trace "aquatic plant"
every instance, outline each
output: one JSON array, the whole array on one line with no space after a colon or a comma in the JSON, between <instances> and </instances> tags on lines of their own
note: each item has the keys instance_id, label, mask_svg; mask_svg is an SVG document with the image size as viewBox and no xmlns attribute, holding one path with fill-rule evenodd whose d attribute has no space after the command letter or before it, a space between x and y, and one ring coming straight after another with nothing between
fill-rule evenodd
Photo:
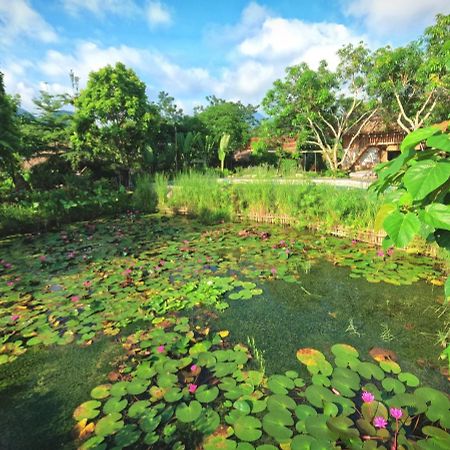
<instances>
[{"instance_id":1,"label":"aquatic plant","mask_svg":"<svg viewBox=\"0 0 450 450\"><path fill-rule=\"evenodd\" d=\"M252 337L248 336L247 339L247 343L251 353L253 355L254 359L258 366L259 371L263 374L267 373L266 372L266 364L264 356L264 352L258 349L256 345L255 340L253 336Z\"/></svg>"},{"instance_id":2,"label":"aquatic plant","mask_svg":"<svg viewBox=\"0 0 450 450\"><path fill-rule=\"evenodd\" d=\"M80 440L80 450L150 446L156 449L168 448L249 449L290 448L294 450L309 448L352 448L356 449L395 448L446 449L450 442L450 401L445 394L434 389L420 386L419 380L412 374L405 372L393 361L374 363L361 360L357 351L349 345L337 344L333 346L334 364L329 363L321 352L308 348L299 349L296 356L312 376L308 383L295 370L266 377L261 371L248 370L249 349L239 344L232 347L217 334L205 336L189 326L188 318L156 318L151 329L141 330L122 340L128 356L118 368L116 381L96 386L91 392L91 398L78 406L74 412L77 434ZM165 353L158 353L157 348L163 344Z\"/></svg>"},{"instance_id":3,"label":"aquatic plant","mask_svg":"<svg viewBox=\"0 0 450 450\"><path fill-rule=\"evenodd\" d=\"M118 221L81 224L69 227L62 232L18 238L2 244L2 260L0 264L0 321L2 344L0 348L0 364L13 361L28 348L39 345L68 344L74 342L87 345L102 335L115 335L128 326L138 321L149 322L156 316L191 308L198 305L210 306L222 310L228 307L228 301L252 299L262 292L257 284L243 280L269 281L278 280L297 284L307 295L312 293L301 284L299 268L315 264L318 258L323 256L340 265L351 267L350 277L365 277L372 282L383 281L395 284L408 284L420 279L427 279L434 283L441 283L442 275L433 259L396 252L387 263L378 262L371 248L360 244L353 246L348 241L334 238L292 235L293 239L286 240L286 231L274 228L268 233L267 227L254 227L243 231L239 226L227 224L205 230L174 219L169 223L158 216L148 218L131 212ZM30 257L24 258L24 245Z\"/></svg>"}]
</instances>

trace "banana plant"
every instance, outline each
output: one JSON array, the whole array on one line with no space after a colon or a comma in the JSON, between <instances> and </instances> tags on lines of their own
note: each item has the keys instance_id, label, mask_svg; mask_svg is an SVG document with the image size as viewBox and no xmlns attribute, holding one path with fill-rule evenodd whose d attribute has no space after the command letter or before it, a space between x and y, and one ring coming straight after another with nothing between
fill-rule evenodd
<instances>
[{"instance_id":1,"label":"banana plant","mask_svg":"<svg viewBox=\"0 0 450 450\"><path fill-rule=\"evenodd\" d=\"M196 144L200 141L201 137L200 133L194 133L190 131L187 133L177 133L176 137L177 139L177 146L181 151L181 159L189 165L194 156Z\"/></svg>"},{"instance_id":2,"label":"banana plant","mask_svg":"<svg viewBox=\"0 0 450 450\"><path fill-rule=\"evenodd\" d=\"M230 134L226 133L223 133L221 137L219 146L218 155L221 165L221 170L223 173L224 169L224 164L226 155L228 151L229 144L230 138Z\"/></svg>"}]
</instances>

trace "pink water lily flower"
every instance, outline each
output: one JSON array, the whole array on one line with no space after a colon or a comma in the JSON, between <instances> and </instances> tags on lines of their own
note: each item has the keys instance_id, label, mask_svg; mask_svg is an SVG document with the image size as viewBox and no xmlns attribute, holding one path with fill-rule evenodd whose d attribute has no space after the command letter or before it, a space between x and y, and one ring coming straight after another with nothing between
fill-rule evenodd
<instances>
[{"instance_id":1,"label":"pink water lily flower","mask_svg":"<svg viewBox=\"0 0 450 450\"><path fill-rule=\"evenodd\" d=\"M75 295L76 296L72 296L71 299L72 302L75 303L79 301L79 296Z\"/></svg>"},{"instance_id":2,"label":"pink water lily flower","mask_svg":"<svg viewBox=\"0 0 450 450\"><path fill-rule=\"evenodd\" d=\"M277 269L275 268L271 268L271 272L273 276L274 275L277 273Z\"/></svg>"},{"instance_id":3,"label":"pink water lily flower","mask_svg":"<svg viewBox=\"0 0 450 450\"><path fill-rule=\"evenodd\" d=\"M13 281L9 281L5 284L8 284L6 285L10 287L14 286L14 282Z\"/></svg>"},{"instance_id":4,"label":"pink water lily flower","mask_svg":"<svg viewBox=\"0 0 450 450\"><path fill-rule=\"evenodd\" d=\"M195 384L189 384L188 387L189 393L193 393L192 394L196 392L198 386Z\"/></svg>"},{"instance_id":5,"label":"pink water lily flower","mask_svg":"<svg viewBox=\"0 0 450 450\"><path fill-rule=\"evenodd\" d=\"M12 268L12 264L10 263L6 263L5 262L4 267L8 269Z\"/></svg>"},{"instance_id":6,"label":"pink water lily flower","mask_svg":"<svg viewBox=\"0 0 450 450\"><path fill-rule=\"evenodd\" d=\"M384 252L382 250L378 250L377 252L377 256L380 257L384 257Z\"/></svg>"},{"instance_id":7,"label":"pink water lily flower","mask_svg":"<svg viewBox=\"0 0 450 450\"><path fill-rule=\"evenodd\" d=\"M161 345L157 347L157 351L158 353L162 353L166 350L165 349L164 345Z\"/></svg>"},{"instance_id":8,"label":"pink water lily flower","mask_svg":"<svg viewBox=\"0 0 450 450\"><path fill-rule=\"evenodd\" d=\"M196 372L198 368L199 367L195 364L194 363L191 367L191 372Z\"/></svg>"},{"instance_id":9,"label":"pink water lily flower","mask_svg":"<svg viewBox=\"0 0 450 450\"><path fill-rule=\"evenodd\" d=\"M376 416L373 421L373 425L377 428L386 428L388 422L387 421L384 417L380 416Z\"/></svg>"},{"instance_id":10,"label":"pink water lily flower","mask_svg":"<svg viewBox=\"0 0 450 450\"><path fill-rule=\"evenodd\" d=\"M374 395L370 392L366 391L364 391L361 396L362 399L364 403L371 403L375 399Z\"/></svg>"},{"instance_id":11,"label":"pink water lily flower","mask_svg":"<svg viewBox=\"0 0 450 450\"><path fill-rule=\"evenodd\" d=\"M39 256L40 263L41 262L43 263L46 262L46 256L44 255L43 255Z\"/></svg>"},{"instance_id":12,"label":"pink water lily flower","mask_svg":"<svg viewBox=\"0 0 450 450\"><path fill-rule=\"evenodd\" d=\"M388 249L386 253L387 253L388 256L392 256L394 252L394 250L392 247Z\"/></svg>"},{"instance_id":13,"label":"pink water lily flower","mask_svg":"<svg viewBox=\"0 0 450 450\"><path fill-rule=\"evenodd\" d=\"M83 284L83 286L87 288L91 287L92 283L92 282L88 280L89 281L84 281Z\"/></svg>"},{"instance_id":14,"label":"pink water lily flower","mask_svg":"<svg viewBox=\"0 0 450 450\"><path fill-rule=\"evenodd\" d=\"M390 412L391 416L397 420L401 419L403 415L402 409L393 407L391 409L390 407Z\"/></svg>"},{"instance_id":15,"label":"pink water lily flower","mask_svg":"<svg viewBox=\"0 0 450 450\"><path fill-rule=\"evenodd\" d=\"M13 321L13 322L18 320L20 317L19 315L15 314L14 313L11 317L11 321Z\"/></svg>"}]
</instances>

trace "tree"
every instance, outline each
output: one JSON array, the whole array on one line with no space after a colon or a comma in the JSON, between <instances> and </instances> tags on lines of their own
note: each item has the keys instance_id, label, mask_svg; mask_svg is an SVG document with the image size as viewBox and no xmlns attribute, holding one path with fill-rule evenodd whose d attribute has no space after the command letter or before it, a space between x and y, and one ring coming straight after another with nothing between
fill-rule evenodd
<instances>
[{"instance_id":1,"label":"tree","mask_svg":"<svg viewBox=\"0 0 450 450\"><path fill-rule=\"evenodd\" d=\"M20 133L18 125L17 114L18 100L6 94L3 81L3 75L0 71L0 169L8 173L15 182L20 166L21 155L20 154Z\"/></svg>"},{"instance_id":2,"label":"tree","mask_svg":"<svg viewBox=\"0 0 450 450\"><path fill-rule=\"evenodd\" d=\"M70 97L66 94L58 95L53 95L41 89L39 98L32 99L38 111L37 116L31 115L23 115L21 119L21 126L23 137L23 147L30 154L38 155L43 152L58 155L66 153L70 148L70 138L72 114L62 109L67 105L71 103Z\"/></svg>"},{"instance_id":3,"label":"tree","mask_svg":"<svg viewBox=\"0 0 450 450\"><path fill-rule=\"evenodd\" d=\"M287 68L285 79L276 81L263 100L263 107L273 121L273 126L287 135L297 137L299 147L319 150L329 168L336 172L344 163L349 164L348 155L353 143L365 125L377 111L367 101L365 89L367 75L370 70L370 53L361 42L358 46L348 45L339 51L340 62L336 71L331 71L325 61L321 62L317 70L313 70L305 63ZM351 131L352 136L346 148L342 147L342 136Z\"/></svg>"},{"instance_id":4,"label":"tree","mask_svg":"<svg viewBox=\"0 0 450 450\"><path fill-rule=\"evenodd\" d=\"M176 105L174 97L170 96L166 91L159 91L157 105L162 120L161 125L172 130L172 139L167 135L165 140L167 150L167 143L173 143L175 168L175 171L178 171L179 165L179 156L178 145L177 132L183 119L183 110Z\"/></svg>"},{"instance_id":5,"label":"tree","mask_svg":"<svg viewBox=\"0 0 450 450\"><path fill-rule=\"evenodd\" d=\"M448 115L450 76L446 64L450 57L450 16L438 15L436 24L426 29L422 38L403 47L393 49L389 46L378 49L374 55L373 69L368 78L370 93L378 98L387 114L395 120L401 128L407 132L413 131L434 121L444 119L443 114Z\"/></svg>"},{"instance_id":6,"label":"tree","mask_svg":"<svg viewBox=\"0 0 450 450\"><path fill-rule=\"evenodd\" d=\"M256 108L251 105L244 105L239 102L226 101L213 96L207 98L210 104L205 107L197 108L196 115L204 125L207 134L212 136L218 140L225 133L230 135L229 142L227 149L228 153L244 148L250 138L251 131L257 122L255 118Z\"/></svg>"},{"instance_id":7,"label":"tree","mask_svg":"<svg viewBox=\"0 0 450 450\"><path fill-rule=\"evenodd\" d=\"M75 150L72 156L74 161L99 159L110 163L114 166L125 171L128 177L131 168L142 160L142 155L148 143L148 134L151 115L146 93L146 86L137 76L133 70L126 68L124 64L118 63L113 67L109 65L96 72L91 72L86 87L75 100L76 112L74 118L74 127L73 142Z\"/></svg>"}]
</instances>

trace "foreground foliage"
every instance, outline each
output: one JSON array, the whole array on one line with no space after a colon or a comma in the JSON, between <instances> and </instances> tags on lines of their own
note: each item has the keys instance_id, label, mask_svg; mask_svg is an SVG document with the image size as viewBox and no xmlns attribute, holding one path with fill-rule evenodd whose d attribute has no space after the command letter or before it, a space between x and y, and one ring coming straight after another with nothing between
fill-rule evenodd
<instances>
[{"instance_id":1,"label":"foreground foliage","mask_svg":"<svg viewBox=\"0 0 450 450\"><path fill-rule=\"evenodd\" d=\"M152 329L139 331L122 341L127 356L116 372L109 374L112 382L97 386L91 392L92 399L81 404L74 412L78 437L85 441L79 449L97 449L151 446L155 448L194 449L200 445L205 449L277 449L277 445L294 450L343 448L362 449L390 448L445 449L450 445L450 402L446 395L432 388L420 387L420 380L411 373L403 372L396 362L382 359L376 363L360 360L358 352L349 345L337 344L332 347L334 366L317 350L304 348L297 351L297 359L306 366L312 377L308 383L295 371L268 376L257 370L251 370L248 362L251 355L245 346L237 345L232 348L225 342L220 332L209 337L207 330L190 328L187 318L157 318Z\"/></svg>"}]
</instances>

